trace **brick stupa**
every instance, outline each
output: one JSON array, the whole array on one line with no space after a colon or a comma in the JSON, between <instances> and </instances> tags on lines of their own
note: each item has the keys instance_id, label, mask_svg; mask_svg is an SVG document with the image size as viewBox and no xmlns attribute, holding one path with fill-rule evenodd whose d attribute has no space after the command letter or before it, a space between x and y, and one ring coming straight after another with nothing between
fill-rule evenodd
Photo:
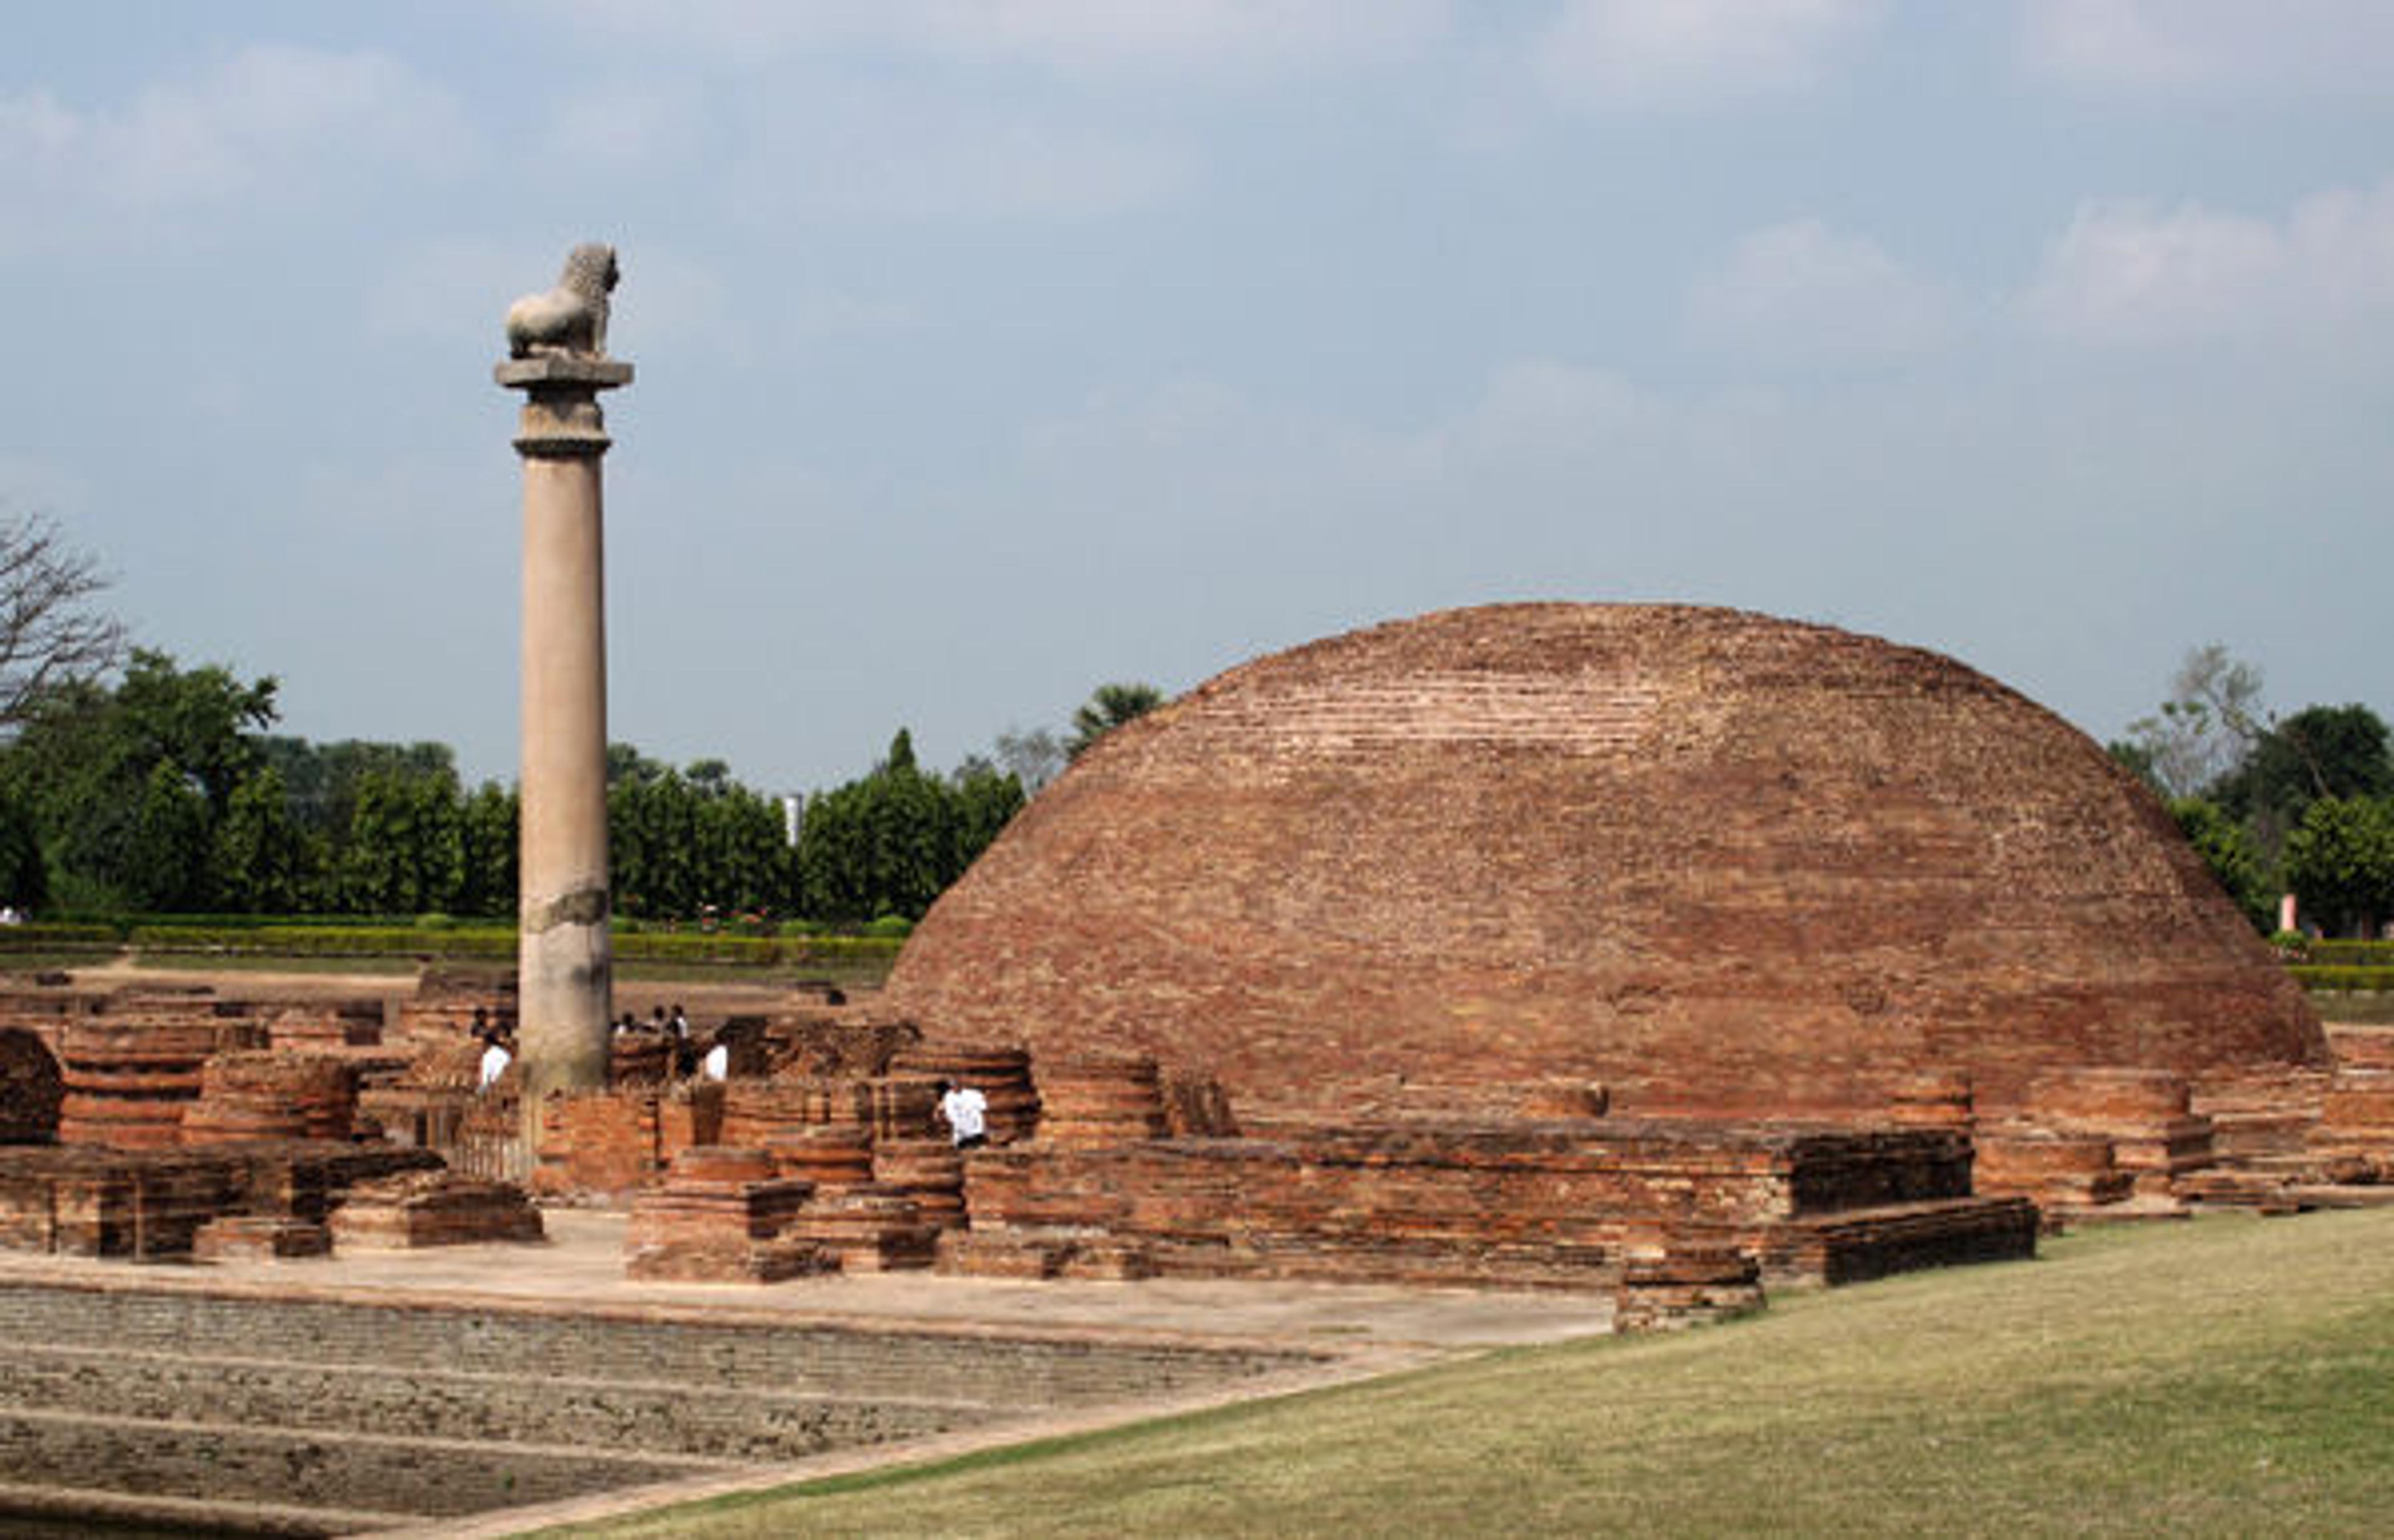
<instances>
[{"instance_id":1,"label":"brick stupa","mask_svg":"<svg viewBox=\"0 0 2394 1540\"><path fill-rule=\"evenodd\" d=\"M2023 1100L2039 1073L2079 1067L2147 1067L2193 1077L2325 1064L2320 1022L2149 793L2085 735L2020 695L1943 656L1834 629L1713 608L1544 604L1446 612L1326 639L1236 668L1108 737L1036 799L915 931L890 981L890 1002L939 1039L1023 1042L1039 1057L1136 1051L1219 1080L1243 1112L1340 1121L1424 1096L1503 1102L1527 1086L1600 1081L1625 1114L1879 1119L1908 1076L1966 1073L1983 1114Z\"/></svg>"}]
</instances>

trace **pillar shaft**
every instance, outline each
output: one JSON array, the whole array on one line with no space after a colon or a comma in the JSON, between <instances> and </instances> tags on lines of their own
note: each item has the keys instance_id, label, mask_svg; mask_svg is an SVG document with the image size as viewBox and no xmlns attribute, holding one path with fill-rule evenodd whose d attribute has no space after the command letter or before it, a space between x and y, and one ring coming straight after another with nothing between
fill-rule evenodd
<instances>
[{"instance_id":1,"label":"pillar shaft","mask_svg":"<svg viewBox=\"0 0 2394 1540\"><path fill-rule=\"evenodd\" d=\"M606 689L603 596L603 510L598 457L527 460L525 467L521 702L522 710L519 1033L528 1100L552 1088L604 1085L612 1007L612 957L605 778Z\"/></svg>"},{"instance_id":2,"label":"pillar shaft","mask_svg":"<svg viewBox=\"0 0 2394 1540\"><path fill-rule=\"evenodd\" d=\"M551 1090L598 1087L606 1083L612 1003L606 783L607 710L604 601L602 457L609 444L596 393L629 381L631 366L609 360L540 358L500 365L499 382L529 391L516 446L523 458L520 842L518 1037L527 1136L536 1143L540 1103Z\"/></svg>"}]
</instances>

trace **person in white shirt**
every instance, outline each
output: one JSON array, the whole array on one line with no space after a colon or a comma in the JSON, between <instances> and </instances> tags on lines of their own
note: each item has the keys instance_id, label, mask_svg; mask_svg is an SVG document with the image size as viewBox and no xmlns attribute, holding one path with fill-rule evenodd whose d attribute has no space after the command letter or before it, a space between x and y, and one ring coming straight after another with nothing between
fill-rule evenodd
<instances>
[{"instance_id":1,"label":"person in white shirt","mask_svg":"<svg viewBox=\"0 0 2394 1540\"><path fill-rule=\"evenodd\" d=\"M979 1148L987 1143L985 1121L988 1101L982 1092L967 1086L959 1086L944 1080L940 1083L940 1093L937 1112L949 1127L954 1148L961 1150Z\"/></svg>"},{"instance_id":2,"label":"person in white shirt","mask_svg":"<svg viewBox=\"0 0 2394 1540\"><path fill-rule=\"evenodd\" d=\"M500 1078L511 1061L512 1056L502 1043L494 1038L488 1043L480 1059L478 1088L480 1092L487 1093Z\"/></svg>"}]
</instances>

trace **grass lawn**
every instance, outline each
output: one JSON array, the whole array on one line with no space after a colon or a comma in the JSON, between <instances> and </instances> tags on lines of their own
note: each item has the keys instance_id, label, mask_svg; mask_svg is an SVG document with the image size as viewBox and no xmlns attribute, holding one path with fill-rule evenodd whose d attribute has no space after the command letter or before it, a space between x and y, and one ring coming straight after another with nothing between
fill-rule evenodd
<instances>
[{"instance_id":1,"label":"grass lawn","mask_svg":"<svg viewBox=\"0 0 2394 1540\"><path fill-rule=\"evenodd\" d=\"M2040 1261L1935 1271L1830 1292L1779 1296L1766 1316L1684 1334L1503 1351L1381 1381L678 1509L571 1533L618 1536L939 1535L1630 1534L2374 1535L2394 1533L2394 1209L2267 1220L2233 1217L2083 1232L2050 1244Z\"/></svg>"}]
</instances>

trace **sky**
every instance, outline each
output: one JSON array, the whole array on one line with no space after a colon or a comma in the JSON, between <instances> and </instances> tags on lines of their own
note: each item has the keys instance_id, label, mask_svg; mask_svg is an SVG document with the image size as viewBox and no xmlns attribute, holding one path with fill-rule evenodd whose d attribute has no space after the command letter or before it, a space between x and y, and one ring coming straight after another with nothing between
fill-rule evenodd
<instances>
[{"instance_id":1,"label":"sky","mask_svg":"<svg viewBox=\"0 0 2394 1540\"><path fill-rule=\"evenodd\" d=\"M903 725L927 766L951 766L1008 731L1060 727L1099 682L1140 679L1175 692L1258 655L1379 621L1499 599L1689 601L1821 621L1954 655L2106 740L2154 707L2188 650L2216 640L2262 670L2272 706L2361 702L2394 717L2384 615L2394 529L2394 7L2378 0L413 0L407 4L0 4L0 511L48 515L115 578L107 599L147 647L281 680L282 730L313 738L449 742L469 780L515 773L520 523L514 396L492 383L507 303L548 284L577 241L619 248L612 349L638 376L606 401L611 736L674 764L717 757L760 791L810 791L864 772Z\"/></svg>"}]
</instances>

